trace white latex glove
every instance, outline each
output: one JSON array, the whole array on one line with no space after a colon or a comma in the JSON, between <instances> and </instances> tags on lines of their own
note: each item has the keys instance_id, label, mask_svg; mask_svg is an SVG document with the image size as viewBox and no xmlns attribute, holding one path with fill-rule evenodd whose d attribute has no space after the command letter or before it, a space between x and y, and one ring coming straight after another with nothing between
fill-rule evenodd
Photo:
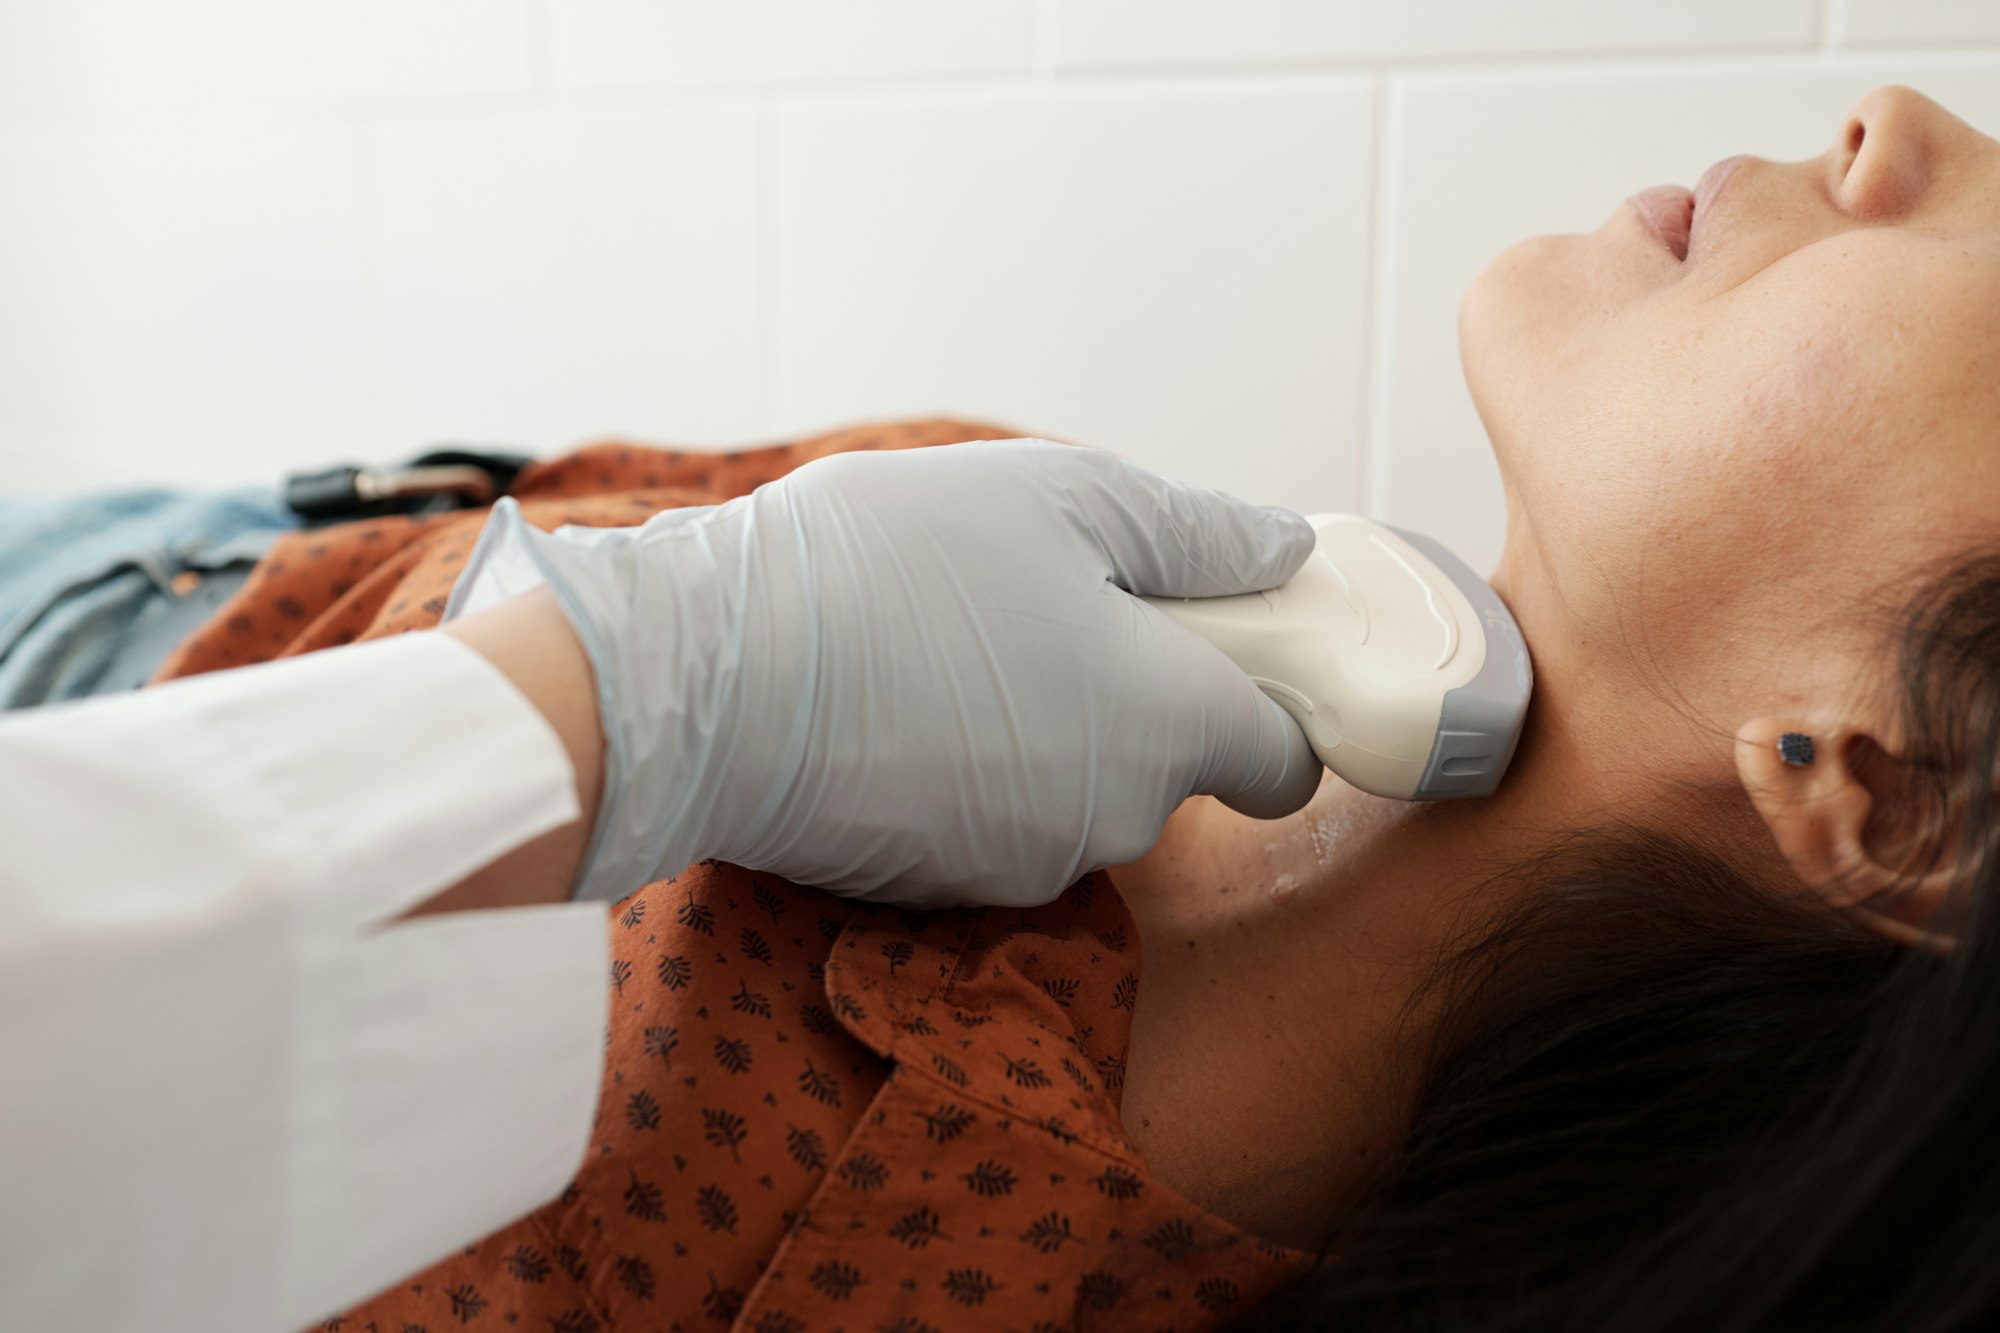
<instances>
[{"instance_id":1,"label":"white latex glove","mask_svg":"<svg viewBox=\"0 0 2000 1333\"><path fill-rule=\"evenodd\" d=\"M1144 854L1175 807L1192 793L1213 793L1244 812L1273 818L1305 804L1322 772L1297 725L1213 646L1130 595L1205 596L1260 590L1286 581L1311 551L1314 534L1298 515L1166 481L1096 449L1025 440L825 457L726 505L664 512L638 528L534 530L509 500L497 505L446 611L447 620L550 583L594 664L607 747L604 800L577 896L613 900L699 859L715 858L876 901L926 906L1044 903L1085 872Z\"/></svg>"}]
</instances>

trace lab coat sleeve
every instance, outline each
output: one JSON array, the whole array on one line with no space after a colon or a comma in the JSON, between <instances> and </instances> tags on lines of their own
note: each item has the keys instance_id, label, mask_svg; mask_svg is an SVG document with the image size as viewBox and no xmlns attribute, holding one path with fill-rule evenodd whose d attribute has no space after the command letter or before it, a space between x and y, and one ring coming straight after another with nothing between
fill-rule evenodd
<instances>
[{"instance_id":1,"label":"lab coat sleeve","mask_svg":"<svg viewBox=\"0 0 2000 1333\"><path fill-rule=\"evenodd\" d=\"M608 940L602 903L393 918L507 850L577 817L571 767L548 723L490 663L446 635L416 634L90 702L32 711L0 723L0 1329L279 1331L317 1320L474 1240L552 1197L577 1170L591 1129L603 1058Z\"/></svg>"}]
</instances>

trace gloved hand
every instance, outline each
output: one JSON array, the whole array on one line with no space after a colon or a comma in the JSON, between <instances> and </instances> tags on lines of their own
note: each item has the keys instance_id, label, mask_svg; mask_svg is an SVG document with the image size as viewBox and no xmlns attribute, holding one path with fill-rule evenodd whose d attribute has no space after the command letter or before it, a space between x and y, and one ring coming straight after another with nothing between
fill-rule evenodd
<instances>
[{"instance_id":1,"label":"gloved hand","mask_svg":"<svg viewBox=\"0 0 2000 1333\"><path fill-rule=\"evenodd\" d=\"M665 512L638 528L534 530L509 500L497 506L449 603L447 621L548 582L583 641L595 672L607 749L604 797L577 896L613 900L699 859L715 858L876 901L925 906L1044 903L1086 871L1139 857L1190 793L1213 793L1244 812L1273 818L1305 804L1322 772L1297 725L1212 645L1129 595L1208 596L1264 589L1287 580L1311 551L1314 534L1298 515L1166 481L1096 449L1022 440L825 457L725 505Z\"/></svg>"}]
</instances>

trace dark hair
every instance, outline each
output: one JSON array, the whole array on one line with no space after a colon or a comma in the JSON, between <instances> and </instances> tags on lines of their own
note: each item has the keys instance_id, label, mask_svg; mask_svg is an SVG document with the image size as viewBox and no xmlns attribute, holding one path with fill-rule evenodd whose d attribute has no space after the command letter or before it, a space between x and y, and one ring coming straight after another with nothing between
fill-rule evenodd
<instances>
[{"instance_id":1,"label":"dark hair","mask_svg":"<svg viewBox=\"0 0 2000 1333\"><path fill-rule=\"evenodd\" d=\"M1440 968L1428 987L1445 1014L1405 1145L1392 1171L1355 1210L1329 1262L1266 1302L1237 1328L1505 1333L1578 1329L1622 1333L1874 1330L1925 1333L2000 1326L2000 927L1995 912L1995 774L2000 771L2000 557L1979 558L1932 580L1902 620L1893 655L1905 727L1903 825L1932 831L1909 868L1960 867L1942 920L1959 945L1946 957L1876 938L1809 895L1754 882L1710 852L1640 829L1601 830L1571 839L1519 873L1536 877L1535 890Z\"/></svg>"}]
</instances>

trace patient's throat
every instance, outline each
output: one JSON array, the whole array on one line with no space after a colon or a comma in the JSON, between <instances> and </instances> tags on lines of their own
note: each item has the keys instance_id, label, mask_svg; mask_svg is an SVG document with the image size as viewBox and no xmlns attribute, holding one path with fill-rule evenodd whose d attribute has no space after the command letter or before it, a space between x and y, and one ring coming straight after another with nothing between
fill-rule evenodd
<instances>
[{"instance_id":1,"label":"patient's throat","mask_svg":"<svg viewBox=\"0 0 2000 1333\"><path fill-rule=\"evenodd\" d=\"M1162 1180L1194 1202L1246 1229L1284 1244L1312 1248L1336 1233L1352 1206L1393 1158L1415 1097L1405 1053L1404 1006L1434 936L1428 914L1397 903L1383 877L1366 873L1417 807L1367 796L1331 777L1308 808L1278 822L1247 819L1204 797L1183 805L1152 854L1111 874L1140 923L1141 977L1122 1103L1125 1126Z\"/></svg>"}]
</instances>

